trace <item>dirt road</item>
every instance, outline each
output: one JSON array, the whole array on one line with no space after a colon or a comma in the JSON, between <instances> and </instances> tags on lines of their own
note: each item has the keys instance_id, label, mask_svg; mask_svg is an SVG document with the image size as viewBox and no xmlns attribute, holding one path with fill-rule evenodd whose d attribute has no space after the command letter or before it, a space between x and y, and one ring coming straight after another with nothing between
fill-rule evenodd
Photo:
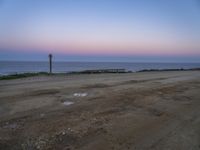
<instances>
[{"instance_id":1,"label":"dirt road","mask_svg":"<svg viewBox=\"0 0 200 150\"><path fill-rule=\"evenodd\" d=\"M44 150L48 149L63 150L162 150L200 150L200 71L176 71L172 72L168 72L147 72L143 73L109 74L77 75L55 76L44 76L25 78L21 79L0 81L0 150L30 150L39 149Z\"/></svg>"}]
</instances>

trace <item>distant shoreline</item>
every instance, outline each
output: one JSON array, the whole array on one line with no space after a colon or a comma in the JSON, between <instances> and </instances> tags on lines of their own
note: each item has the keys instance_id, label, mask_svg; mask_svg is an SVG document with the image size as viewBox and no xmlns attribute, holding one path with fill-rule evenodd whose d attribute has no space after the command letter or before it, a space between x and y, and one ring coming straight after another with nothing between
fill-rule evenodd
<instances>
[{"instance_id":1,"label":"distant shoreline","mask_svg":"<svg viewBox=\"0 0 200 150\"><path fill-rule=\"evenodd\" d=\"M111 69L124 69L127 71L135 72L142 71L164 70L179 69L184 68L182 69L200 68L200 63L152 63L148 63L142 62L144 63L139 63L113 62L95 62L59 62L53 61L52 70L55 73L71 73L84 72L88 70L96 70L96 73L97 71L102 69L106 70ZM0 76L17 74L32 73L46 72L46 74L49 70L49 63L47 62L4 62L0 61Z\"/></svg>"},{"instance_id":2,"label":"distant shoreline","mask_svg":"<svg viewBox=\"0 0 200 150\"><path fill-rule=\"evenodd\" d=\"M45 76L49 76L54 75L52 76L59 75L65 75L82 74L96 74L117 73L131 73L148 72L156 72L179 71L200 71L200 68L194 68L186 69L181 68L177 69L145 69L133 72L134 71L128 71L124 69L104 69L90 70L78 71L62 73L53 73L51 74L47 72L36 72L28 73L30 72L24 73L19 73L7 75L0 75L0 80L7 80L23 78L37 76L43 75Z\"/></svg>"}]
</instances>

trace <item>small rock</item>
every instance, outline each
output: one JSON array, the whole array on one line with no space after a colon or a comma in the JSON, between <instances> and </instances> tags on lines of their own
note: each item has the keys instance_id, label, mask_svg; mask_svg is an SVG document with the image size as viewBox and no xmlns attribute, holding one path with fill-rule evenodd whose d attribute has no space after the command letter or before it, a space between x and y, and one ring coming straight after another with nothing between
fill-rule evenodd
<instances>
[{"instance_id":1,"label":"small rock","mask_svg":"<svg viewBox=\"0 0 200 150\"><path fill-rule=\"evenodd\" d=\"M41 115L40 113L40 117L42 117L42 119L45 115L43 112Z\"/></svg>"}]
</instances>

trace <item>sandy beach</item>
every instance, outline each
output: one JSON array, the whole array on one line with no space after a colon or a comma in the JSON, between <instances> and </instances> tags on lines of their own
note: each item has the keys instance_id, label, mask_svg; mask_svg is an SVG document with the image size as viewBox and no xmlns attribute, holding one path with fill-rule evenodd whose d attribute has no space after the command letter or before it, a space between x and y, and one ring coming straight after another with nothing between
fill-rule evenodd
<instances>
[{"instance_id":1,"label":"sandy beach","mask_svg":"<svg viewBox=\"0 0 200 150\"><path fill-rule=\"evenodd\" d=\"M39 76L10 80L0 80L0 150L32 150L36 149L43 150L126 150L130 149L135 150L200 150L200 71L167 71L165 72L147 72L135 73L113 74L88 74L45 76Z\"/></svg>"}]
</instances>

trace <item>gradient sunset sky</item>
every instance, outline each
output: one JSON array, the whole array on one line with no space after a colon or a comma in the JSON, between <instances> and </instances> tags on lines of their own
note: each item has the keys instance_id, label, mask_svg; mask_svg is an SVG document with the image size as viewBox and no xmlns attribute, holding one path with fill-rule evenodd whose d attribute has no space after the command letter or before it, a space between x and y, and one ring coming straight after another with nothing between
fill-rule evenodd
<instances>
[{"instance_id":1,"label":"gradient sunset sky","mask_svg":"<svg viewBox=\"0 0 200 150\"><path fill-rule=\"evenodd\" d=\"M0 0L0 60L46 60L48 53L53 53L57 61L107 61L160 62L200 62L200 0Z\"/></svg>"}]
</instances>

